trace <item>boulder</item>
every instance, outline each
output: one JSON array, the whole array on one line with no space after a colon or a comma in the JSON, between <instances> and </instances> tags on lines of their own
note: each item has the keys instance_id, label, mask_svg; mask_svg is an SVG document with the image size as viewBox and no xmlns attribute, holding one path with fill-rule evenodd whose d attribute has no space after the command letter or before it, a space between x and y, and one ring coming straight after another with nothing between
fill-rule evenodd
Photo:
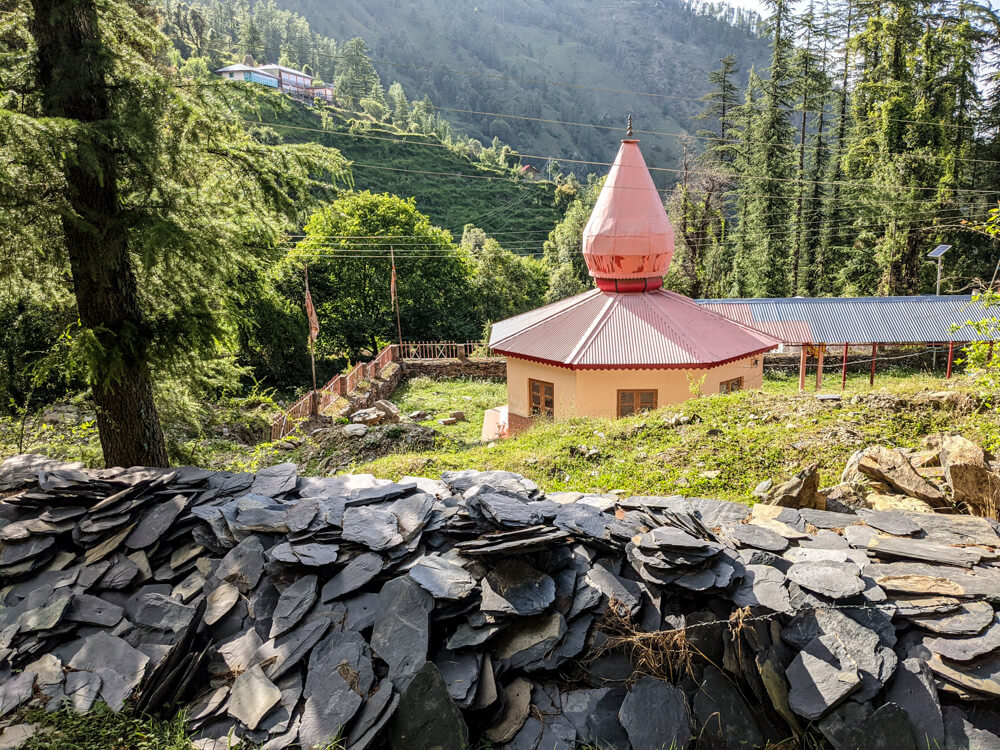
<instances>
[{"instance_id":1,"label":"boulder","mask_svg":"<svg viewBox=\"0 0 1000 750\"><path fill-rule=\"evenodd\" d=\"M344 436L354 438L360 438L366 436L369 429L363 424L348 424L343 427L342 431Z\"/></svg>"},{"instance_id":2,"label":"boulder","mask_svg":"<svg viewBox=\"0 0 1000 750\"><path fill-rule=\"evenodd\" d=\"M377 410L384 415L384 421L391 422L400 422L400 410L394 403L388 400L383 399L375 402L373 408Z\"/></svg>"},{"instance_id":3,"label":"boulder","mask_svg":"<svg viewBox=\"0 0 1000 750\"><path fill-rule=\"evenodd\" d=\"M375 407L371 407L353 412L350 417L352 423L370 426L376 425L386 421L386 417L384 413Z\"/></svg>"},{"instance_id":4,"label":"boulder","mask_svg":"<svg viewBox=\"0 0 1000 750\"><path fill-rule=\"evenodd\" d=\"M997 519L998 500L1000 502L1000 475L990 469L984 451L978 446L962 436L950 435L943 437L940 454L940 459L945 478L952 491L954 502L965 504L973 514Z\"/></svg>"},{"instance_id":5,"label":"boulder","mask_svg":"<svg viewBox=\"0 0 1000 750\"><path fill-rule=\"evenodd\" d=\"M797 508L810 508L822 510L826 509L826 498L819 490L819 482L818 467L815 463L801 470L791 479L767 491L763 501L768 504L784 507Z\"/></svg>"},{"instance_id":6,"label":"boulder","mask_svg":"<svg viewBox=\"0 0 1000 750\"><path fill-rule=\"evenodd\" d=\"M852 458L857 471L868 478L884 484L910 497L929 503L933 508L946 507L948 503L943 493L919 475L905 454L898 450L890 449L883 446L871 446L862 450L856 461Z\"/></svg>"}]
</instances>

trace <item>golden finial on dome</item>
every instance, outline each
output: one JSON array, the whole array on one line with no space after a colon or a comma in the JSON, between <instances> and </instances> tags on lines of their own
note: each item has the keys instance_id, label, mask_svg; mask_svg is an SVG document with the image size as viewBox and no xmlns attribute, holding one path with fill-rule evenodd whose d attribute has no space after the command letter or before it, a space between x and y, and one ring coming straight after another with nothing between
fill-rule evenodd
<instances>
[{"instance_id":1,"label":"golden finial on dome","mask_svg":"<svg viewBox=\"0 0 1000 750\"><path fill-rule=\"evenodd\" d=\"M632 122L632 116L630 112L627 117L627 132L626 137L630 139L634 137Z\"/></svg>"}]
</instances>

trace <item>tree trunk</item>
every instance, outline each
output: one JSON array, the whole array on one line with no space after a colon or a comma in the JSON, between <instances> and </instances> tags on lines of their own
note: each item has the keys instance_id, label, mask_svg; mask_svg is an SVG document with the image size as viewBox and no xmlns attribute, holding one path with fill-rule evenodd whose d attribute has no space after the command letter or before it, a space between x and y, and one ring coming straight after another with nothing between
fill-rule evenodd
<instances>
[{"instance_id":1,"label":"tree trunk","mask_svg":"<svg viewBox=\"0 0 1000 750\"><path fill-rule=\"evenodd\" d=\"M45 116L74 120L84 126L67 138L65 175L70 209L61 219L81 324L94 335L100 348L91 370L98 429L107 466L168 466L165 442L153 398L146 349L148 333L143 322L120 203L114 143L93 134L97 129L114 136L107 124L114 118L108 95L106 61L109 57L100 35L94 0L31 0L34 12L31 30L37 44L38 82Z\"/></svg>"}]
</instances>

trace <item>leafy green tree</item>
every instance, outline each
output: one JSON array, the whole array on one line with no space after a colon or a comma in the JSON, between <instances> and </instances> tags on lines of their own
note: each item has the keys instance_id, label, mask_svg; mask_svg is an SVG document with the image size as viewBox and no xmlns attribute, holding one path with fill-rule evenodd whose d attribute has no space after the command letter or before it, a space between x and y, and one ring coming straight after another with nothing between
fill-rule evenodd
<instances>
[{"instance_id":1,"label":"leafy green tree","mask_svg":"<svg viewBox=\"0 0 1000 750\"><path fill-rule=\"evenodd\" d=\"M32 0L31 13L13 17L7 39L22 49L0 95L0 143L7 158L0 161L0 230L5 238L4 275L45 276L53 273L71 283L80 325L74 344L77 358L86 363L104 456L109 465L166 465L168 456L153 394L154 377L187 375L218 354L220 342L229 338L233 276L239 268L264 262L303 208L349 173L338 153L313 146L265 146L254 141L243 127L243 114L232 107L234 88L216 80L179 79L162 66L167 40L154 28L147 7L121 0Z\"/></svg>"},{"instance_id":2,"label":"leafy green tree","mask_svg":"<svg viewBox=\"0 0 1000 750\"><path fill-rule=\"evenodd\" d=\"M517 255L503 248L498 241L472 225L465 225L461 246L473 260L473 286L477 317L481 324L487 325L538 307L542 304L547 286L547 274L543 263L533 258Z\"/></svg>"},{"instance_id":3,"label":"leafy green tree","mask_svg":"<svg viewBox=\"0 0 1000 750\"><path fill-rule=\"evenodd\" d=\"M403 129L408 129L410 122L410 106L402 85L397 82L393 82L388 91L388 104L391 109L391 120L394 125Z\"/></svg>"},{"instance_id":4,"label":"leafy green tree","mask_svg":"<svg viewBox=\"0 0 1000 750\"><path fill-rule=\"evenodd\" d=\"M417 211L414 201L387 194L373 194L368 191L347 193L312 215L306 227L306 237L286 256L279 274L279 288L286 299L299 300L303 298L303 267L309 265L310 287L320 324L317 352L330 356L348 355L355 361L366 351L374 355L382 345L397 340L396 319L390 300L391 268L390 253L394 253L403 338L430 340L463 340L477 338L480 330L474 309L472 263L467 253L455 246L448 232L432 225L427 217Z\"/></svg>"},{"instance_id":5,"label":"leafy green tree","mask_svg":"<svg viewBox=\"0 0 1000 750\"><path fill-rule=\"evenodd\" d=\"M544 244L544 263L549 275L549 285L545 301L552 302L585 291L593 286L582 252L582 234L605 180L592 175L588 179L588 185L570 205L563 218L550 233Z\"/></svg>"}]
</instances>

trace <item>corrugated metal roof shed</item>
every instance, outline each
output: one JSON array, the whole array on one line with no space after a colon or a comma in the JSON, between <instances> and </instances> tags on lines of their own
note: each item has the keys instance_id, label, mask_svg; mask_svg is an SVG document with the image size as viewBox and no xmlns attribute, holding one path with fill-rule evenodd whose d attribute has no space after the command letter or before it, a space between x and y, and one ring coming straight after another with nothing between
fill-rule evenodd
<instances>
[{"instance_id":1,"label":"corrugated metal roof shed","mask_svg":"<svg viewBox=\"0 0 1000 750\"><path fill-rule=\"evenodd\" d=\"M788 344L913 344L917 343L962 342L990 338L978 335L970 328L952 332L953 325L981 319L988 315L968 294L934 296L834 298L798 298L710 299L697 300L699 305L745 325L751 326Z\"/></svg>"}]
</instances>

